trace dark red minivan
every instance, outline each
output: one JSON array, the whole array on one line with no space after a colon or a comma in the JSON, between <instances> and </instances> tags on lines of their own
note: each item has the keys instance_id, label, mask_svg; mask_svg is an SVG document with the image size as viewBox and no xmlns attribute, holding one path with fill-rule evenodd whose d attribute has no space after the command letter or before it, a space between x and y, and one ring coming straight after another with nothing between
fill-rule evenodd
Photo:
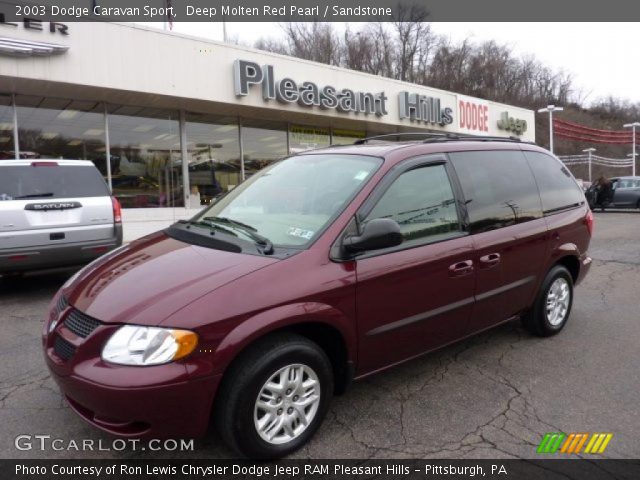
<instances>
[{"instance_id":1,"label":"dark red minivan","mask_svg":"<svg viewBox=\"0 0 640 480\"><path fill-rule=\"evenodd\" d=\"M322 422L333 394L344 390L351 382L520 316L529 331L542 337L557 333L565 326L572 306L573 288L587 273L591 260L587 255L594 220L581 190L564 165L542 148L514 140L434 135L415 141L389 141L384 138L368 139L357 145L322 149L290 157L257 173L193 218L131 243L95 261L70 279L53 299L43 335L46 362L70 405L84 420L103 430L123 437L196 437L205 433L211 419L228 445L248 457L273 458L288 454L308 441Z\"/></svg>"}]
</instances>

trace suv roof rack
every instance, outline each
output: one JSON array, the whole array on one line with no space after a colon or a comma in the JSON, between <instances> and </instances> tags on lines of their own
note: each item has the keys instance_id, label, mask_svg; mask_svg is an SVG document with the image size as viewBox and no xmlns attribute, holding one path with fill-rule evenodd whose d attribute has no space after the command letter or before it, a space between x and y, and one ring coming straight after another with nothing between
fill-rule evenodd
<instances>
[{"instance_id":1,"label":"suv roof rack","mask_svg":"<svg viewBox=\"0 0 640 480\"><path fill-rule=\"evenodd\" d=\"M355 141L353 145L362 145L373 140L390 140L397 137L399 142L401 137L426 137L423 141L418 138L412 141L422 141L423 143L457 141L488 141L511 142L523 143L519 137L511 136L507 137L493 136L486 136L469 134L447 133L419 132L400 132L398 133L384 134L363 138Z\"/></svg>"}]
</instances>

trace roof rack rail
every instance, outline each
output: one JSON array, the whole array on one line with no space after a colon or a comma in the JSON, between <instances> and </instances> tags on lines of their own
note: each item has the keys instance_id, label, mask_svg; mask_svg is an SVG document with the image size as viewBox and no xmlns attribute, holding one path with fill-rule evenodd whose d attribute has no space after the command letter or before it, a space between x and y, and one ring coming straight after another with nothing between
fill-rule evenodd
<instances>
[{"instance_id":1,"label":"roof rack rail","mask_svg":"<svg viewBox=\"0 0 640 480\"><path fill-rule=\"evenodd\" d=\"M519 137L511 136L507 137L475 135L471 134L445 133L421 132L398 132L400 133L383 134L364 138L355 141L353 145L361 145L373 140L389 140L393 138L407 137L428 137L421 141L427 143L432 142L465 141L489 141L512 142L523 142ZM413 141L419 141L421 139L417 138Z\"/></svg>"},{"instance_id":2,"label":"roof rack rail","mask_svg":"<svg viewBox=\"0 0 640 480\"><path fill-rule=\"evenodd\" d=\"M446 137L453 134L449 133L420 132L397 132L399 133L382 134L359 139L354 142L354 145L361 145L366 143L372 140L382 140L394 138L398 137L426 137L430 138L435 137Z\"/></svg>"}]
</instances>

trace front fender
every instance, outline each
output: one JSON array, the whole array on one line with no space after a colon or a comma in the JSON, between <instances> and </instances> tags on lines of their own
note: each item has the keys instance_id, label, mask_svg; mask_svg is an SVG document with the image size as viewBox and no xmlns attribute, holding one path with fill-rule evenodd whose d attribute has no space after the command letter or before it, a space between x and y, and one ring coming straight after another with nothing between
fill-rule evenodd
<instances>
[{"instance_id":1,"label":"front fender","mask_svg":"<svg viewBox=\"0 0 640 480\"><path fill-rule=\"evenodd\" d=\"M325 304L313 302L305 302L276 307L262 312L243 321L230 332L217 346L212 361L213 374L223 373L236 356L256 340L270 333L290 326L308 323L320 323L332 327L340 333L347 349L347 360L355 362L356 352L356 333L355 322L333 307Z\"/></svg>"}]
</instances>

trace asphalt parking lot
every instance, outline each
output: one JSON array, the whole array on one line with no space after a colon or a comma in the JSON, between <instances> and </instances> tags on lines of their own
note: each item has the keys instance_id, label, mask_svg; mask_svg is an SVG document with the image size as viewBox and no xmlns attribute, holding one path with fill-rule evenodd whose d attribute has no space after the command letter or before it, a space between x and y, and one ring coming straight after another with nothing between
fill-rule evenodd
<instances>
[{"instance_id":1,"label":"asphalt parking lot","mask_svg":"<svg viewBox=\"0 0 640 480\"><path fill-rule=\"evenodd\" d=\"M596 229L590 251L594 261L590 275L577 289L571 318L562 334L545 340L530 336L516 324L507 324L484 334L409 363L354 385L345 395L335 398L327 418L314 440L295 456L315 458L490 458L536 458L536 447L546 432L611 432L614 436L604 456L614 458L640 458L640 283L640 213L596 213ZM30 276L18 280L0 279L0 458L225 458L232 455L213 433L197 443L193 452L105 451L20 451L14 447L16 435L50 435L65 441L91 439L111 443L111 438L84 424L66 405L49 376L42 359L40 333L48 301L71 272Z\"/></svg>"}]
</instances>

